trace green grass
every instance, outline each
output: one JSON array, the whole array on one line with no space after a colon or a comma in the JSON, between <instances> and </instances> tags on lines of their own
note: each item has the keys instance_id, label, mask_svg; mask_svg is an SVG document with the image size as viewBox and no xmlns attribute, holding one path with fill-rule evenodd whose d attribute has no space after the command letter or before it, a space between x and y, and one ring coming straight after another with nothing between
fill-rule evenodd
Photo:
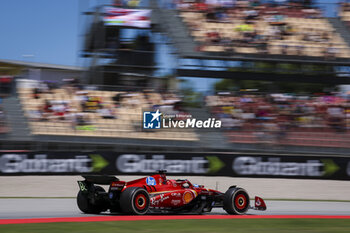
<instances>
[{"instance_id":1,"label":"green grass","mask_svg":"<svg viewBox=\"0 0 350 233\"><path fill-rule=\"evenodd\" d=\"M285 233L292 232L303 233L301 232L314 233L323 233L328 232L333 233L342 232L346 233L350 232L350 220L344 219L222 219L218 220L166 220L144 221L88 222L90 223L51 223L29 224L7 225L0 225L0 233L48 233L90 233L100 232L104 233L129 232L148 233L155 232L170 233L175 232L180 233L187 232L194 233L198 232L209 233L226 233L230 232L239 233L245 232L264 233L271 233L280 232Z\"/></svg>"}]
</instances>

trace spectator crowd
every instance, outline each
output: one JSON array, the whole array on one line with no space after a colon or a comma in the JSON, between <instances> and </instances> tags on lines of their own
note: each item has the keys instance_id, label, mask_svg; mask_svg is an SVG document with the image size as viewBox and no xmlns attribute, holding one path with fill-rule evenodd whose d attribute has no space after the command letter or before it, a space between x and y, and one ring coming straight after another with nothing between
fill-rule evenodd
<instances>
[{"instance_id":1,"label":"spectator crowd","mask_svg":"<svg viewBox=\"0 0 350 233\"><path fill-rule=\"evenodd\" d=\"M8 130L6 122L6 118L5 114L1 105L2 100L0 96L0 134L8 132Z\"/></svg>"},{"instance_id":2,"label":"spectator crowd","mask_svg":"<svg viewBox=\"0 0 350 233\"><path fill-rule=\"evenodd\" d=\"M311 132L324 133L331 132L344 134L349 130L350 124L350 99L346 96L320 94L312 95L304 95L300 96L296 95L283 93L273 94L235 94L225 93L206 97L206 104L210 109L214 116L222 121L224 129L234 131L249 131L255 133L257 137L264 136L274 137L279 140L283 140L287 136L289 132Z\"/></svg>"},{"instance_id":3,"label":"spectator crowd","mask_svg":"<svg viewBox=\"0 0 350 233\"><path fill-rule=\"evenodd\" d=\"M311 7L310 1L284 1L268 3L261 1L254 0L250 1L245 0L229 1L196 0L194 1L180 1L177 6L184 21L190 30L191 34L199 44L198 50L208 52L249 53L275 54L305 56L317 56L332 60L336 57L341 57L345 58L350 57L349 48L342 38L322 15L322 13L319 9Z\"/></svg>"},{"instance_id":4,"label":"spectator crowd","mask_svg":"<svg viewBox=\"0 0 350 233\"><path fill-rule=\"evenodd\" d=\"M79 84L75 79L64 81L63 85L51 82L36 82L29 85L22 84L18 91L21 103L26 115L29 119L30 126L34 134L69 135L91 136L102 137L124 137L153 138L184 140L197 140L195 133L189 130L186 132L168 132L160 130L150 136L150 134L141 130L143 111L158 110L164 114L175 115L184 115L185 111L183 109L182 98L175 93L149 90L116 91L109 91L113 88L109 86L84 86ZM103 90L103 88L108 88L108 90ZM24 84L27 81L22 80Z\"/></svg>"}]
</instances>

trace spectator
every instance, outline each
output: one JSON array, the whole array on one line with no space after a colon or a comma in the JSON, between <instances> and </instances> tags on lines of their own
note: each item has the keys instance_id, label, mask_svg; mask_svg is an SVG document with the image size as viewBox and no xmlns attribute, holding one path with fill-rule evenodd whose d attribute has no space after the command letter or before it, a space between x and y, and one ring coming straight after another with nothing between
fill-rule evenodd
<instances>
[{"instance_id":1,"label":"spectator","mask_svg":"<svg viewBox=\"0 0 350 233\"><path fill-rule=\"evenodd\" d=\"M33 98L37 99L41 98L40 97L41 92L39 88L34 88L33 91Z\"/></svg>"},{"instance_id":2,"label":"spectator","mask_svg":"<svg viewBox=\"0 0 350 233\"><path fill-rule=\"evenodd\" d=\"M335 59L336 55L337 55L338 51L333 45L333 43L332 45L331 43L327 45L329 46L325 48L325 55L324 53L325 59L330 60L331 60Z\"/></svg>"},{"instance_id":3,"label":"spectator","mask_svg":"<svg viewBox=\"0 0 350 233\"><path fill-rule=\"evenodd\" d=\"M110 106L106 106L102 108L97 110L97 111L99 115L100 116L105 119L114 119L116 118L115 115L113 108Z\"/></svg>"}]
</instances>

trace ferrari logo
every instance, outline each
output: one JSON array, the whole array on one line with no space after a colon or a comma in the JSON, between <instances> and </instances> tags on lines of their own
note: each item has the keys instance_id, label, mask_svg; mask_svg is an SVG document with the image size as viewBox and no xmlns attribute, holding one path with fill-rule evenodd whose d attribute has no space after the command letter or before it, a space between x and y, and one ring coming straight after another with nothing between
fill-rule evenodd
<instances>
[{"instance_id":1,"label":"ferrari logo","mask_svg":"<svg viewBox=\"0 0 350 233\"><path fill-rule=\"evenodd\" d=\"M256 206L260 206L261 204L260 200L258 198L255 204Z\"/></svg>"}]
</instances>

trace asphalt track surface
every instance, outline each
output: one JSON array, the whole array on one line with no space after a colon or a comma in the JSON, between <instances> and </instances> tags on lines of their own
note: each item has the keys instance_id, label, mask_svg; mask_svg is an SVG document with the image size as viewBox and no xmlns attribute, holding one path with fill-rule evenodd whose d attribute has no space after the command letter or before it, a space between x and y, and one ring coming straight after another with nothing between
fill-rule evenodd
<instances>
[{"instance_id":1,"label":"asphalt track surface","mask_svg":"<svg viewBox=\"0 0 350 233\"><path fill-rule=\"evenodd\" d=\"M76 200L72 198L61 198L57 199L51 198L0 198L0 219L15 219L48 218L77 217L106 216L116 216L119 214L112 214L108 212L103 213L100 215L93 215L81 213L76 204ZM266 211L261 211L249 210L248 215L326 215L343 216L345 215L350 216L350 202L335 202L313 201L266 201L267 209ZM225 211L221 209L213 209L212 213L208 213L205 215L227 215Z\"/></svg>"}]
</instances>

